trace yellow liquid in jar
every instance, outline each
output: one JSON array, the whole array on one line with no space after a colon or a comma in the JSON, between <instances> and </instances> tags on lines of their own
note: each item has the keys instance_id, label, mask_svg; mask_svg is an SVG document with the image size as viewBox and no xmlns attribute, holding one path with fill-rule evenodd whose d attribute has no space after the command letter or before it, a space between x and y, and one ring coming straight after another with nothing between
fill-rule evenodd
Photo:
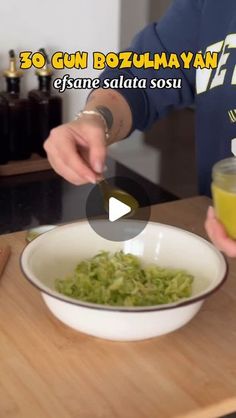
<instances>
[{"instance_id":1,"label":"yellow liquid in jar","mask_svg":"<svg viewBox=\"0 0 236 418\"><path fill-rule=\"evenodd\" d=\"M223 224L228 234L231 238L236 239L236 193L232 193L224 190L220 188L213 183L212 186L212 191L215 209L217 217Z\"/></svg>"}]
</instances>

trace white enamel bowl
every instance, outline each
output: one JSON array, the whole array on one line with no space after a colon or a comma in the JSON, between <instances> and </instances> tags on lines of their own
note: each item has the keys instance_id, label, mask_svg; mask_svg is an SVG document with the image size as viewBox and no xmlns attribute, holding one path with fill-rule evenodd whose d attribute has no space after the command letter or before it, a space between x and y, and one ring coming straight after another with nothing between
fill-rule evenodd
<instances>
[{"instance_id":1,"label":"white enamel bowl","mask_svg":"<svg viewBox=\"0 0 236 418\"><path fill-rule=\"evenodd\" d=\"M54 229L40 236L27 245L22 254L21 261L22 269L27 279L41 291L43 299L50 310L59 320L76 330L98 337L111 340L128 341L141 340L156 337L174 331L188 323L197 313L205 300L222 285L226 278L227 272L227 267L224 257L207 241L189 232L170 226L150 222L139 236L126 242L114 242L105 240L96 234L86 220ZM185 269L192 273L195 277L192 297L179 303L141 308L122 308L85 303L71 299L60 294L54 289L54 279L63 278L72 272L79 261L90 257L102 250L113 252L121 249L140 257L144 263L156 263L161 266ZM127 228L136 228L139 221L126 221Z\"/></svg>"}]
</instances>

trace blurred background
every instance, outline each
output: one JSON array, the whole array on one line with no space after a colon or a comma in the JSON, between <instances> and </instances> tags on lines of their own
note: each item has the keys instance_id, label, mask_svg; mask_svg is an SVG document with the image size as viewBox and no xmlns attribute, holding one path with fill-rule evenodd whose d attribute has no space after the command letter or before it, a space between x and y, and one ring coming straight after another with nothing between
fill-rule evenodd
<instances>
[{"instance_id":1,"label":"blurred background","mask_svg":"<svg viewBox=\"0 0 236 418\"><path fill-rule=\"evenodd\" d=\"M0 37L1 41L0 58L0 72L8 67L8 51L13 47L18 55L20 51L27 50L35 51L43 47L48 51L49 55L58 50L70 52L81 51L87 51L90 55L95 51L101 51L105 53L112 51L117 52L121 49L127 47L136 33L149 23L159 20L170 4L171 0L98 0L75 0L60 3L55 1L40 0L12 0L1 4L1 14ZM154 125L149 132L144 133L136 132L127 140L109 147L109 155L114 162L118 164L109 174L114 175L123 175L118 168L120 163L141 178L161 187L165 191L179 198L189 197L197 194L194 143L194 113L193 108L174 112ZM64 121L72 120L75 115L84 105L88 92L84 90L69 90L62 94L63 99ZM62 185L61 204L63 213L70 213L74 205L75 197L75 189L64 183ZM22 80L22 91L25 95L29 90L37 86L37 81L33 68L26 71ZM55 75L61 77L68 72L73 77L99 77L99 72L90 68L84 71L76 70L58 71ZM10 183L14 186L27 180L25 175L24 179L16 176L10 180L0 180L0 185L4 186L4 194ZM5 79L0 77L0 91L5 89ZM20 197L18 206L24 207L26 198ZM160 202L153 193L153 202ZM85 198L87 192L83 196L82 187L80 200ZM7 202L3 194L0 200ZM9 212L7 205L5 213ZM39 172L37 178L41 177Z\"/></svg>"},{"instance_id":2,"label":"blurred background","mask_svg":"<svg viewBox=\"0 0 236 418\"><path fill-rule=\"evenodd\" d=\"M122 0L89 0L85 1L79 0L72 0L68 3L44 0L20 0L22 1L12 0L1 5L1 14L0 37L1 41L0 60L0 70L8 69L8 52L12 47L18 53L25 50L36 51L44 46L50 55L56 51L66 51L70 53L77 51L87 51L91 56L94 51L100 51L106 53L113 51L117 52L122 48L127 47L135 34L151 21L159 18L168 6L171 0L132 0L128 1ZM64 115L65 121L73 118L75 113L82 107L87 96L87 91L75 91L71 91L63 94L63 100L65 104ZM94 70L90 67L87 71L81 70L58 71L56 75L61 76L67 72L73 77L98 77L100 71ZM35 86L36 81L33 70L27 70L22 82L22 89L26 92ZM1 78L0 91L4 86L4 80Z\"/></svg>"}]
</instances>

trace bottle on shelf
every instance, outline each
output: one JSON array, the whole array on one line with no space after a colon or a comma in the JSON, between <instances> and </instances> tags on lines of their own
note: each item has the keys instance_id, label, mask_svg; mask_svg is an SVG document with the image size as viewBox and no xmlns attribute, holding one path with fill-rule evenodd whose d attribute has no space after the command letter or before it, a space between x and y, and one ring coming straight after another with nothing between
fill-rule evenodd
<instances>
[{"instance_id":1,"label":"bottle on shelf","mask_svg":"<svg viewBox=\"0 0 236 418\"><path fill-rule=\"evenodd\" d=\"M8 131L8 107L6 99L4 97L0 95L0 164L6 164L9 160L9 150Z\"/></svg>"},{"instance_id":2,"label":"bottle on shelf","mask_svg":"<svg viewBox=\"0 0 236 418\"><path fill-rule=\"evenodd\" d=\"M23 72L16 67L16 59L14 50L9 50L9 58L10 62L9 69L4 72L7 87L6 91L1 93L1 96L6 100L8 108L8 133L9 155L9 159L14 160L22 160L27 159L31 156L30 147L30 117L29 100L21 97L20 94L20 80Z\"/></svg>"},{"instance_id":3,"label":"bottle on shelf","mask_svg":"<svg viewBox=\"0 0 236 418\"><path fill-rule=\"evenodd\" d=\"M28 96L30 101L31 117L31 137L32 151L43 157L47 157L43 148L43 144L49 135L51 130L62 123L62 99L57 95L51 93L51 82L53 73L51 68L49 66L47 54L44 49L38 50L45 56L46 62L43 68L36 71L39 83L38 89L31 90Z\"/></svg>"}]
</instances>

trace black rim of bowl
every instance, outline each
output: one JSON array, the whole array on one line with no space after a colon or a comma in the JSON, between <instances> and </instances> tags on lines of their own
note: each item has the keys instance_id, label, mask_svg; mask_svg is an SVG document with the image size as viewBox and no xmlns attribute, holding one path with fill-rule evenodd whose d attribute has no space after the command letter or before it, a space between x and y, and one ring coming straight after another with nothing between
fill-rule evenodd
<instances>
[{"instance_id":1,"label":"black rim of bowl","mask_svg":"<svg viewBox=\"0 0 236 418\"><path fill-rule=\"evenodd\" d=\"M198 238L206 243L210 246L217 250L222 257L225 263L225 272L223 276L218 285L211 290L198 296L189 298L176 303L172 303L163 305L159 305L128 307L107 305L103 305L87 302L85 302L65 296L59 293L55 290L45 290L44 287L37 284L27 275L23 267L23 259L26 248L32 245L33 242L39 239L45 234L52 233L57 229L60 228L68 227L68 225L64 225L58 226L52 230L46 232L37 237L31 242L26 245L21 254L20 261L20 267L23 274L27 281L41 292L53 298L62 302L81 307L89 309L105 311L138 313L170 310L188 306L194 304L198 302L203 301L216 292L221 288L227 279L229 266L226 257L219 251L212 244L202 237L191 232L174 226L158 223L153 222L149 222L149 224L154 224L163 226L168 228L177 230L182 231ZM70 225L76 225L80 223L84 223L84 221L68 224Z\"/></svg>"}]
</instances>

